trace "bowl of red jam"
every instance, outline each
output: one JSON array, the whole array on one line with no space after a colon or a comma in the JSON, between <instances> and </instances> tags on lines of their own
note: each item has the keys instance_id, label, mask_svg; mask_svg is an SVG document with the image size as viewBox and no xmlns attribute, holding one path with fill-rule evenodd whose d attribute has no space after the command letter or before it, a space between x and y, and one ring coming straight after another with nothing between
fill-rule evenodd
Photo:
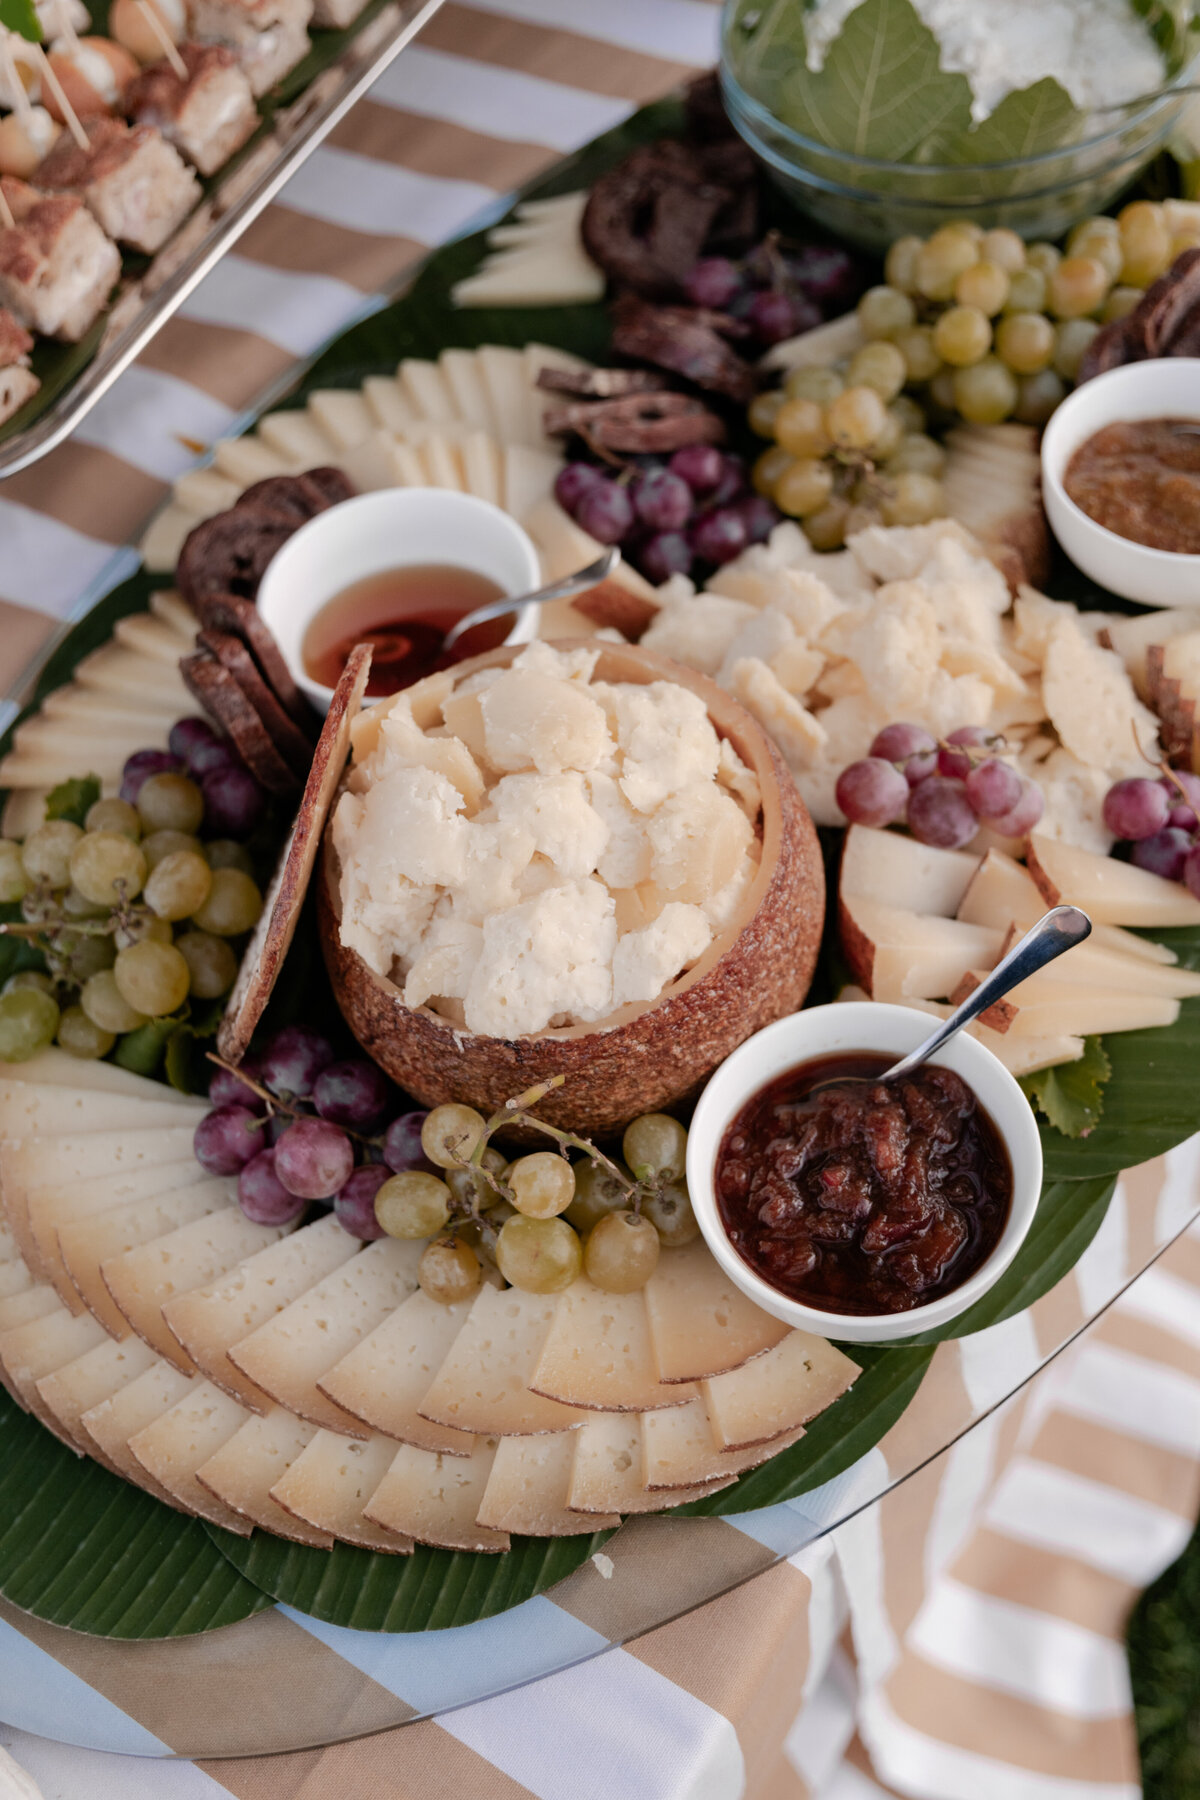
<instances>
[{"instance_id":1,"label":"bowl of red jam","mask_svg":"<svg viewBox=\"0 0 1200 1800\"><path fill-rule=\"evenodd\" d=\"M885 1342L945 1325L972 1306L1008 1269L1031 1226L1042 1186L1041 1144L1032 1109L1014 1078L984 1045L962 1033L915 1073L889 1084L877 1078L929 1034L930 1020L912 1009L873 1003L848 1003L812 1008L779 1021L747 1040L717 1071L699 1100L689 1134L687 1178L696 1215L711 1251L729 1276L757 1305L794 1326L844 1341Z\"/></svg>"}]
</instances>

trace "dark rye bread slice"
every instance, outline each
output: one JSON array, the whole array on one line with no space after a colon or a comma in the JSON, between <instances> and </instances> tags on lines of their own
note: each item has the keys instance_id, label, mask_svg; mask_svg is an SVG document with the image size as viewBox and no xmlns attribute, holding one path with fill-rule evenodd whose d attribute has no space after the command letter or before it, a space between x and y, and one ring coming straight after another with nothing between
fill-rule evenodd
<instances>
[{"instance_id":1,"label":"dark rye bread slice","mask_svg":"<svg viewBox=\"0 0 1200 1800\"><path fill-rule=\"evenodd\" d=\"M266 896L262 915L246 950L216 1038L221 1057L236 1065L243 1058L287 956L311 878L324 829L350 748L350 726L360 708L370 672L371 646L363 643L351 652L332 698L315 751L294 825Z\"/></svg>"},{"instance_id":2,"label":"dark rye bread slice","mask_svg":"<svg viewBox=\"0 0 1200 1800\"><path fill-rule=\"evenodd\" d=\"M240 640L250 652L264 680L292 721L312 744L318 734L320 722L317 713L296 683L273 635L251 601L235 594L223 591L205 594L195 608L202 626L213 631L227 633Z\"/></svg>"},{"instance_id":3,"label":"dark rye bread slice","mask_svg":"<svg viewBox=\"0 0 1200 1800\"><path fill-rule=\"evenodd\" d=\"M236 680L208 648L201 648L180 659L180 673L186 685L201 707L230 737L246 766L268 791L280 794L294 793L298 784L296 778L273 743L264 724Z\"/></svg>"},{"instance_id":4,"label":"dark rye bread slice","mask_svg":"<svg viewBox=\"0 0 1200 1800\"><path fill-rule=\"evenodd\" d=\"M306 780L312 756L312 744L293 722L262 675L250 652L240 637L221 631L202 628L196 638L233 677L263 724L275 748L292 772L297 788Z\"/></svg>"}]
</instances>

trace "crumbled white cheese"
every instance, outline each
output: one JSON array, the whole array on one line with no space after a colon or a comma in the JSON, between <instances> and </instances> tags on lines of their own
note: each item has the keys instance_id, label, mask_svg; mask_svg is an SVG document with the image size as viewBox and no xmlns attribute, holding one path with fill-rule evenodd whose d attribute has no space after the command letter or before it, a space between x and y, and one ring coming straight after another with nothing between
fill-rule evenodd
<instances>
[{"instance_id":1,"label":"crumbled white cheese","mask_svg":"<svg viewBox=\"0 0 1200 1800\"><path fill-rule=\"evenodd\" d=\"M465 1015L469 1029L483 1035L510 1039L535 1033L559 1018L591 1023L612 1009L612 963L617 937L613 899L601 882L589 880L546 890L537 897L491 915L483 924L483 947L465 996Z\"/></svg>"},{"instance_id":2,"label":"crumbled white cheese","mask_svg":"<svg viewBox=\"0 0 1200 1800\"><path fill-rule=\"evenodd\" d=\"M671 902L665 906L656 919L643 929L627 932L619 939L612 960L612 1003L615 1008L627 1003L652 1000L662 991L663 987L696 961L712 941L712 929L702 910L693 904Z\"/></svg>"},{"instance_id":3,"label":"crumbled white cheese","mask_svg":"<svg viewBox=\"0 0 1200 1800\"><path fill-rule=\"evenodd\" d=\"M632 806L641 813L650 813L671 795L693 782L714 779L719 761L719 740L700 696L671 682L657 681L644 687L625 683L614 689L618 744L625 755L619 785Z\"/></svg>"}]
</instances>

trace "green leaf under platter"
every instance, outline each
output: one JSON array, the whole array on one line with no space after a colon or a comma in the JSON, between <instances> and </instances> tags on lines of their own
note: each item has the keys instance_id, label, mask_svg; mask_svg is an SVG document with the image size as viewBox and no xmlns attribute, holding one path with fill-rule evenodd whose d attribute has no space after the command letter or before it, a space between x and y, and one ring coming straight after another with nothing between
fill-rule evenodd
<instances>
[{"instance_id":1,"label":"green leaf under platter","mask_svg":"<svg viewBox=\"0 0 1200 1800\"><path fill-rule=\"evenodd\" d=\"M93 775L71 779L62 783L49 792L46 802L46 820L66 820L83 828L89 808L101 798L102 788L99 778Z\"/></svg>"},{"instance_id":2,"label":"green leaf under platter","mask_svg":"<svg viewBox=\"0 0 1200 1800\"><path fill-rule=\"evenodd\" d=\"M1111 1075L1111 1061L1099 1037L1090 1037L1085 1040L1083 1056L1074 1062L1055 1065L1022 1078L1021 1085L1027 1097L1056 1130L1068 1138L1086 1137L1097 1126L1103 1110L1105 1086Z\"/></svg>"}]
</instances>

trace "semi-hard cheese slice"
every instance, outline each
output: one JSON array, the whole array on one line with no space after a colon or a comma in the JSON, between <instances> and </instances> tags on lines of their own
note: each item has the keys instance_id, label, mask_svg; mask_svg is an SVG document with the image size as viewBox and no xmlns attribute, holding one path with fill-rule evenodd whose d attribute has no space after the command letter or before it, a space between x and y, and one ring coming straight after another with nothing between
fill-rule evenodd
<instances>
[{"instance_id":1,"label":"semi-hard cheese slice","mask_svg":"<svg viewBox=\"0 0 1200 1800\"><path fill-rule=\"evenodd\" d=\"M96 1455L95 1441L79 1426L82 1414L109 1398L155 1365L158 1359L153 1351L138 1338L131 1336L119 1342L106 1337L91 1350L36 1382L40 1397L62 1430L82 1448Z\"/></svg>"},{"instance_id":2,"label":"semi-hard cheese slice","mask_svg":"<svg viewBox=\"0 0 1200 1800\"><path fill-rule=\"evenodd\" d=\"M117 1130L23 1138L0 1143L0 1194L7 1219L28 1259L34 1261L25 1198L31 1188L90 1180L106 1175L127 1175L192 1157L194 1126L158 1126L141 1131Z\"/></svg>"},{"instance_id":3,"label":"semi-hard cheese slice","mask_svg":"<svg viewBox=\"0 0 1200 1800\"><path fill-rule=\"evenodd\" d=\"M495 1439L479 1439L469 1456L445 1456L408 1445L401 1446L379 1486L364 1508L365 1518L421 1543L454 1550L503 1551L510 1547L509 1533L480 1526L476 1518L497 1448Z\"/></svg>"},{"instance_id":4,"label":"semi-hard cheese slice","mask_svg":"<svg viewBox=\"0 0 1200 1800\"><path fill-rule=\"evenodd\" d=\"M396 1455L396 1443L377 1434L364 1441L320 1430L271 1490L271 1497L288 1512L309 1525L330 1532L335 1538L370 1550L406 1554L414 1547L411 1539L366 1519L363 1509L386 1475Z\"/></svg>"},{"instance_id":5,"label":"semi-hard cheese slice","mask_svg":"<svg viewBox=\"0 0 1200 1800\"><path fill-rule=\"evenodd\" d=\"M417 1288L417 1268L425 1246L420 1242L384 1238L371 1244L229 1350L230 1360L273 1399L313 1425L365 1439L367 1428L318 1389L317 1382Z\"/></svg>"},{"instance_id":6,"label":"semi-hard cheese slice","mask_svg":"<svg viewBox=\"0 0 1200 1800\"><path fill-rule=\"evenodd\" d=\"M4 1264L20 1257L20 1251L13 1233L6 1223L0 1221L0 1264Z\"/></svg>"},{"instance_id":7,"label":"semi-hard cheese slice","mask_svg":"<svg viewBox=\"0 0 1200 1800\"><path fill-rule=\"evenodd\" d=\"M63 1304L54 1290L48 1283L38 1283L32 1287L16 1293L0 1301L0 1334L57 1310Z\"/></svg>"},{"instance_id":8,"label":"semi-hard cheese slice","mask_svg":"<svg viewBox=\"0 0 1200 1800\"><path fill-rule=\"evenodd\" d=\"M331 1400L385 1436L435 1452L466 1455L476 1446L475 1436L424 1419L416 1410L470 1313L471 1299L445 1306L418 1290L321 1379L318 1386Z\"/></svg>"},{"instance_id":9,"label":"semi-hard cheese slice","mask_svg":"<svg viewBox=\"0 0 1200 1800\"><path fill-rule=\"evenodd\" d=\"M112 1336L123 1337L129 1330L128 1323L116 1306L100 1274L101 1264L140 1245L145 1245L235 1203L236 1191L232 1182L210 1179L149 1199L135 1201L108 1211L63 1223L57 1233L62 1262L79 1298Z\"/></svg>"},{"instance_id":10,"label":"semi-hard cheese slice","mask_svg":"<svg viewBox=\"0 0 1200 1800\"><path fill-rule=\"evenodd\" d=\"M574 1456L566 1501L571 1510L591 1515L608 1513L625 1514L651 1512L704 1497L732 1483L733 1474L667 1494L647 1491L642 1483L642 1441L639 1415L621 1414L597 1414L572 1434Z\"/></svg>"},{"instance_id":11,"label":"semi-hard cheese slice","mask_svg":"<svg viewBox=\"0 0 1200 1800\"><path fill-rule=\"evenodd\" d=\"M698 1399L684 1407L640 1414L642 1437L642 1483L649 1490L681 1489L753 1468L803 1436L803 1427L784 1433L769 1443L749 1446L739 1450L721 1450L715 1442L703 1401Z\"/></svg>"},{"instance_id":12,"label":"semi-hard cheese slice","mask_svg":"<svg viewBox=\"0 0 1200 1800\"><path fill-rule=\"evenodd\" d=\"M0 1299L6 1298L13 1294L27 1290L35 1285L36 1279L22 1257L18 1255L7 1261L0 1262Z\"/></svg>"},{"instance_id":13,"label":"semi-hard cheese slice","mask_svg":"<svg viewBox=\"0 0 1200 1800\"><path fill-rule=\"evenodd\" d=\"M55 1311L0 1335L0 1368L9 1391L50 1429L75 1449L79 1446L63 1432L53 1414L45 1404L35 1384L38 1380L97 1346L104 1338L103 1328L89 1315L76 1316L60 1305Z\"/></svg>"},{"instance_id":14,"label":"semi-hard cheese slice","mask_svg":"<svg viewBox=\"0 0 1200 1800\"><path fill-rule=\"evenodd\" d=\"M263 1417L251 1414L239 1430L198 1469L196 1478L220 1500L251 1522L277 1534L317 1548L332 1548L333 1535L311 1526L282 1509L270 1496L271 1489L314 1437L316 1428L278 1407Z\"/></svg>"},{"instance_id":15,"label":"semi-hard cheese slice","mask_svg":"<svg viewBox=\"0 0 1200 1800\"><path fill-rule=\"evenodd\" d=\"M175 1295L205 1284L285 1235L291 1227L260 1226L247 1219L238 1207L231 1206L195 1221L148 1244L141 1245L101 1264L101 1275L115 1303L134 1330L162 1356L189 1374L196 1366L166 1326L161 1307Z\"/></svg>"},{"instance_id":16,"label":"semi-hard cheese slice","mask_svg":"<svg viewBox=\"0 0 1200 1800\"><path fill-rule=\"evenodd\" d=\"M611 1295L581 1276L560 1295L551 1326L529 1384L534 1392L574 1406L597 1410L640 1411L659 1406L679 1405L694 1397L697 1389L691 1384L664 1384L659 1380L651 1343L643 1291Z\"/></svg>"},{"instance_id":17,"label":"semi-hard cheese slice","mask_svg":"<svg viewBox=\"0 0 1200 1800\"><path fill-rule=\"evenodd\" d=\"M179 1504L145 1469L128 1449L129 1439L159 1418L191 1390L192 1379L157 1357L150 1368L80 1415L78 1424L87 1439L94 1443L109 1466L137 1485L176 1508Z\"/></svg>"},{"instance_id":18,"label":"semi-hard cheese slice","mask_svg":"<svg viewBox=\"0 0 1200 1800\"><path fill-rule=\"evenodd\" d=\"M185 1395L157 1419L128 1439L128 1450L150 1477L187 1511L238 1534L248 1536L252 1524L197 1481L195 1472L232 1438L250 1416L245 1408L207 1381L193 1383Z\"/></svg>"},{"instance_id":19,"label":"semi-hard cheese slice","mask_svg":"<svg viewBox=\"0 0 1200 1800\"><path fill-rule=\"evenodd\" d=\"M359 1243L343 1227L332 1212L262 1250L216 1280L168 1302L162 1312L169 1329L205 1375L251 1410L261 1412L269 1411L272 1401L228 1358L228 1348L243 1339L345 1263L359 1250Z\"/></svg>"},{"instance_id":20,"label":"semi-hard cheese slice","mask_svg":"<svg viewBox=\"0 0 1200 1800\"><path fill-rule=\"evenodd\" d=\"M644 1291L652 1345L659 1378L666 1383L697 1381L733 1369L772 1348L786 1336L790 1327L753 1305L721 1270L702 1238L682 1249L664 1252Z\"/></svg>"},{"instance_id":21,"label":"semi-hard cheese slice","mask_svg":"<svg viewBox=\"0 0 1200 1800\"><path fill-rule=\"evenodd\" d=\"M860 1371L857 1365L824 1339L795 1329L776 1348L740 1368L702 1383L700 1392L706 1407L712 1434L718 1445L726 1449L767 1442L813 1419L850 1387Z\"/></svg>"},{"instance_id":22,"label":"semi-hard cheese slice","mask_svg":"<svg viewBox=\"0 0 1200 1800\"><path fill-rule=\"evenodd\" d=\"M153 1100L88 1089L73 1089L58 1085L40 1085L6 1076L0 1078L0 1136L15 1139L26 1137L127 1129L133 1133L151 1126L190 1125L193 1130L204 1113L204 1103L197 1104L180 1097L165 1099L173 1090L159 1087L163 1099Z\"/></svg>"},{"instance_id":23,"label":"semi-hard cheese slice","mask_svg":"<svg viewBox=\"0 0 1200 1800\"><path fill-rule=\"evenodd\" d=\"M616 1527L621 1522L618 1513L586 1515L568 1508L568 1494L575 1451L575 1432L500 1439L479 1510L478 1524L494 1529L534 1536L570 1536Z\"/></svg>"},{"instance_id":24,"label":"semi-hard cheese slice","mask_svg":"<svg viewBox=\"0 0 1200 1800\"><path fill-rule=\"evenodd\" d=\"M60 1226L77 1219L94 1216L143 1199L151 1199L211 1180L189 1151L185 1160L98 1177L52 1182L25 1190L25 1209L36 1266L57 1286L67 1304L78 1303L78 1296L62 1259L58 1234Z\"/></svg>"},{"instance_id":25,"label":"semi-hard cheese slice","mask_svg":"<svg viewBox=\"0 0 1200 1800\"><path fill-rule=\"evenodd\" d=\"M563 1431L582 1420L583 1412L533 1393L528 1386L553 1320L558 1297L484 1286L480 1289L469 1316L419 1406L420 1414L437 1423L484 1435L524 1434Z\"/></svg>"},{"instance_id":26,"label":"semi-hard cheese slice","mask_svg":"<svg viewBox=\"0 0 1200 1800\"><path fill-rule=\"evenodd\" d=\"M54 1086L76 1091L84 1089L116 1096L125 1096L159 1102L166 1096L183 1105L188 1102L155 1080L132 1073L113 1063L102 1061L83 1061L56 1047L51 1047L24 1062L4 1065L4 1081L22 1082L40 1086ZM206 1103L200 1100L196 1105L199 1113L203 1113Z\"/></svg>"}]
</instances>

